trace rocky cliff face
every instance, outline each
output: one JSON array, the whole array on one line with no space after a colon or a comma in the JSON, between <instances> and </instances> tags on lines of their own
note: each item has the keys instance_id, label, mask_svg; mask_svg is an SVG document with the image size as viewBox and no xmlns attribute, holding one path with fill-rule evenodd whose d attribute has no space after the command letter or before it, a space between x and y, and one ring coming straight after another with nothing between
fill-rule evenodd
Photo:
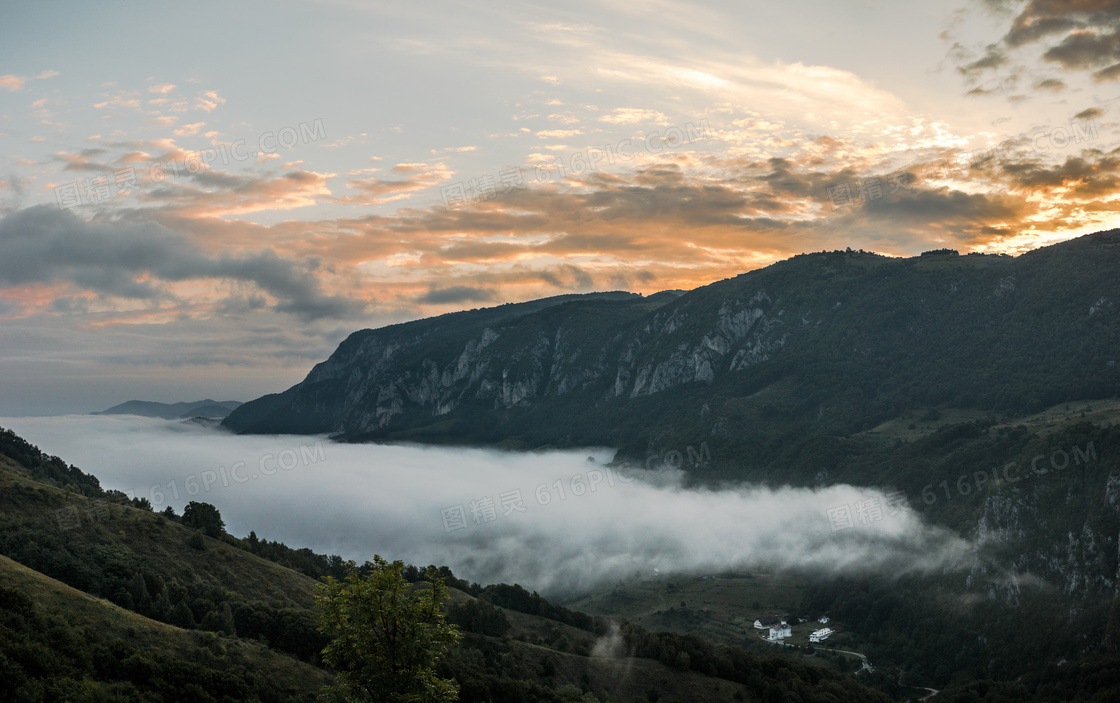
<instances>
[{"instance_id":1,"label":"rocky cliff face","mask_svg":"<svg viewBox=\"0 0 1120 703\"><path fill-rule=\"evenodd\" d=\"M652 396L687 384L711 384L727 372L740 371L764 362L783 347L788 336L781 318L785 311L769 315L773 302L761 288L748 297L723 300L713 315L701 306L675 305L675 294L651 301L637 296L621 301L595 297L487 325L485 319L463 336L450 339L428 324L355 333L327 360L315 366L303 382L286 393L286 403L272 413L273 420L293 411L310 418L307 427L353 436L370 436L405 422L434 421L468 407L472 410L510 411L576 395L590 403ZM241 431L267 431L268 423L242 423L245 414L232 418L228 425ZM705 331L695 339L690 329L699 324Z\"/></svg>"},{"instance_id":2,"label":"rocky cliff face","mask_svg":"<svg viewBox=\"0 0 1120 703\"><path fill-rule=\"evenodd\" d=\"M624 293L571 296L460 313L354 334L293 389L246 404L226 418L226 426L240 432L329 432L350 439L403 437L492 442L518 436L532 446L560 442L625 444L678 426L683 415L694 439L735 432L747 404L758 400L749 432L776 422L835 434L856 431L905 405L949 403L991 407L1036 404L1114 393L1120 386L1115 357L1120 351L1116 310L1111 304L1120 294L1114 271L1120 260L1120 235L1112 231L1018 257L989 256L889 258L855 251L807 255L682 294L665 293L647 298ZM1040 354L1078 365L1074 371L1020 367L1013 363Z\"/></svg>"},{"instance_id":3,"label":"rocky cliff face","mask_svg":"<svg viewBox=\"0 0 1120 703\"><path fill-rule=\"evenodd\" d=\"M705 321L707 329L698 340L683 339L675 349L649 359L636 370L637 357L631 350L619 360L614 391L618 397L625 394L632 398L644 395L652 395L686 383L713 383L720 372L741 370L767 359L768 354L784 344L785 336L776 339L771 328L782 325L780 319L768 319L766 312L770 299L764 290L759 290L744 303L737 299L722 301L714 321ZM643 342L649 346L653 340L672 336L687 320L690 314L697 314L682 306L655 315L642 329L642 336L633 342L639 350Z\"/></svg>"},{"instance_id":4,"label":"rocky cliff face","mask_svg":"<svg viewBox=\"0 0 1120 703\"><path fill-rule=\"evenodd\" d=\"M1091 496L1069 496L1066 503L1076 504L1079 517L1070 520L1070 515L1057 511L1045 496L1049 491L1014 490L989 496L977 525L976 544L988 554L1005 557L998 569L991 561L977 562L965 582L969 586L984 586L989 598L1017 603L1021 585L1028 580L1041 580L1058 586L1063 595L1076 599L1082 599L1114 594L1117 587L1118 548L1120 540L1113 523L1117 513L1114 507L1110 516L1084 516L1083 502L1094 502ZM1120 477L1114 474L1109 480L1115 484Z\"/></svg>"}]
</instances>

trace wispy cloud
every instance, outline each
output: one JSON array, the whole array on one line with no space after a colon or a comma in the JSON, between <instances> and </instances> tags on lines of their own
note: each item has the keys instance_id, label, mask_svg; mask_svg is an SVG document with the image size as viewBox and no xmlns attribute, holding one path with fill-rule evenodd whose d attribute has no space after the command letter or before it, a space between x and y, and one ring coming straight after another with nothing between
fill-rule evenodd
<instances>
[{"instance_id":1,"label":"wispy cloud","mask_svg":"<svg viewBox=\"0 0 1120 703\"><path fill-rule=\"evenodd\" d=\"M370 204L402 199L417 191L421 191L448 180L454 174L441 161L434 164L418 163L401 163L393 167L392 172L400 178L389 179L377 178L355 179L346 184L347 189L357 193L336 198L332 202L343 204Z\"/></svg>"},{"instance_id":2,"label":"wispy cloud","mask_svg":"<svg viewBox=\"0 0 1120 703\"><path fill-rule=\"evenodd\" d=\"M59 72L52 70L45 70L30 78L11 74L0 75L0 90L5 90L13 92L22 90L29 81L36 80L43 80L59 76Z\"/></svg>"},{"instance_id":3,"label":"wispy cloud","mask_svg":"<svg viewBox=\"0 0 1120 703\"><path fill-rule=\"evenodd\" d=\"M206 112L210 112L226 102L224 98L220 97L216 91L207 91L195 98L195 107Z\"/></svg>"},{"instance_id":4,"label":"wispy cloud","mask_svg":"<svg viewBox=\"0 0 1120 703\"><path fill-rule=\"evenodd\" d=\"M0 75L0 89L1 89L13 92L22 90L26 82L26 79L15 75L8 74L6 75Z\"/></svg>"},{"instance_id":5,"label":"wispy cloud","mask_svg":"<svg viewBox=\"0 0 1120 703\"><path fill-rule=\"evenodd\" d=\"M599 118L601 121L615 124L633 124L645 122L664 125L670 123L666 115L656 110L636 108L616 108L610 114L604 115Z\"/></svg>"}]
</instances>

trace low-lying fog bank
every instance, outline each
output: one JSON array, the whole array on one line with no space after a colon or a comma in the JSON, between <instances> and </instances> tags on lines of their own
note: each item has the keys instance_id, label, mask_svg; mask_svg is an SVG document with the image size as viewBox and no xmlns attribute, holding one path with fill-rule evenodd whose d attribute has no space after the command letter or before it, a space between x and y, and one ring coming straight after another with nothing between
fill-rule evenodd
<instances>
[{"instance_id":1,"label":"low-lying fog bank","mask_svg":"<svg viewBox=\"0 0 1120 703\"><path fill-rule=\"evenodd\" d=\"M840 573L880 569L892 573L946 568L967 557L969 545L947 531L927 525L888 492L842 484L813 489L744 487L718 490L682 489L680 474L665 470L655 475L607 467L613 452L605 449L527 453L439 447L336 444L322 437L232 435L191 423L124 416L68 416L41 418L0 418L0 425L101 479L102 486L149 498L158 511L171 504L178 513L190 499L217 505L231 533L243 537L252 529L261 537L361 561L375 554L418 564L447 564L459 577L482 583L516 582L546 594L569 594L619 578L654 571L710 571L766 565Z\"/></svg>"}]
</instances>

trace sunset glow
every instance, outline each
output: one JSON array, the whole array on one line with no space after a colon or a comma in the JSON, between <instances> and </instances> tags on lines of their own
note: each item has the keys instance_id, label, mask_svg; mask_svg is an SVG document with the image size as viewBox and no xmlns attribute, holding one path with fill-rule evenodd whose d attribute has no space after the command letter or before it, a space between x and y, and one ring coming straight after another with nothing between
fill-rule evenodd
<instances>
[{"instance_id":1,"label":"sunset glow","mask_svg":"<svg viewBox=\"0 0 1120 703\"><path fill-rule=\"evenodd\" d=\"M58 24L54 12L33 4L7 9L0 31L0 309L4 394L15 398L38 383L62 387L56 369L66 365L74 404L44 392L37 411L87 410L126 398L105 395L104 378L133 378L140 366L166 369L168 394L250 396L298 379L351 331L457 310L567 293L623 289L645 294L700 286L801 253L850 247L903 257L934 248L1014 254L1120 223L1120 134L1114 113L1120 74L1112 45L1084 47L1076 32L1117 30L1106 3L954 2L833 4L810 2L711 7L681 2L478 7L336 2L136 7L110 3L85 22ZM192 27L205 16L206 42L150 27ZM129 49L106 51L106 36Z\"/></svg>"}]
</instances>

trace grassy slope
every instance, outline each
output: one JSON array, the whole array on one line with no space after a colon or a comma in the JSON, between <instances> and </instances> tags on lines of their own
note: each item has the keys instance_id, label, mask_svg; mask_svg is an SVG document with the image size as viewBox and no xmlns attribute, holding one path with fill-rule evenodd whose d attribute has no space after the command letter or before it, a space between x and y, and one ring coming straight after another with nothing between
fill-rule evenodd
<instances>
[{"instance_id":1,"label":"grassy slope","mask_svg":"<svg viewBox=\"0 0 1120 703\"><path fill-rule=\"evenodd\" d=\"M0 583L23 592L32 598L37 607L54 615L61 616L73 625L95 631L102 641L122 640L145 651L166 654L185 659L197 659L197 652L202 649L211 650L210 644L216 637L211 633L185 630L140 616L102 599L96 598L25 567L0 555ZM308 700L313 700L321 688L333 678L329 673L288 656L273 651L259 643L233 638L220 638L224 654L219 658L209 658L213 667L220 669L244 667L270 680L280 688Z\"/></svg>"},{"instance_id":2,"label":"grassy slope","mask_svg":"<svg viewBox=\"0 0 1120 703\"><path fill-rule=\"evenodd\" d=\"M804 594L805 578L788 574L757 571L748 573L705 574L716 578L702 578L691 575L678 574L621 583L566 604L571 609L594 615L612 615L651 629L700 636L710 641L752 650L761 650L780 655L788 654L761 644L758 636L767 632L753 628L754 621L760 617L797 612ZM837 631L824 646L859 651L864 644L858 637L844 631L844 624L833 619L828 626ZM786 642L801 645L809 644L809 633L824 626L812 621L792 625L792 637ZM834 662L824 659L803 659L808 664L832 666ZM800 613L804 617L820 615Z\"/></svg>"},{"instance_id":3,"label":"grassy slope","mask_svg":"<svg viewBox=\"0 0 1120 703\"><path fill-rule=\"evenodd\" d=\"M622 656L584 656L555 649L545 644L556 642L561 636L569 642L565 649L580 649L593 647L596 637L591 633L565 624L510 610L503 610L510 622L511 653L518 664L532 670L540 670L547 659L555 666L554 682L557 687L565 685L587 685L597 695L607 692L614 701L647 701L649 690L656 690L660 701L709 701L756 700L745 686L692 672L680 672L654 660ZM452 599L460 601L475 600L467 594L451 589ZM499 638L474 636L480 641L499 646L503 642Z\"/></svg>"},{"instance_id":4,"label":"grassy slope","mask_svg":"<svg viewBox=\"0 0 1120 703\"><path fill-rule=\"evenodd\" d=\"M149 619L82 592L0 556L0 580L6 587L18 589L31 597L38 607L64 618L72 624L98 632L103 641L124 640L138 648L191 659L199 649L208 649L214 634L184 630ZM656 688L663 701L682 700L730 700L743 686L693 673L675 671L655 661L631 658L587 657L558 651L533 643L516 641L511 643L516 658L527 667L539 668L545 659L552 659L556 672L553 677L556 686L582 684L585 674L595 692L608 691L614 700L645 700L649 688ZM220 638L226 654L220 659L231 667L240 665L270 679L279 687L312 699L331 678L327 672L269 649L258 643L234 638ZM512 634L531 640L549 638L560 632L574 645L595 640L591 633L533 616L506 611L514 626ZM452 590L456 600L471 600L469 595ZM496 642L497 638L478 638Z\"/></svg>"},{"instance_id":5,"label":"grassy slope","mask_svg":"<svg viewBox=\"0 0 1120 703\"><path fill-rule=\"evenodd\" d=\"M310 608L316 582L309 577L216 540L206 539L207 548L203 553L187 545L193 530L148 511L84 497L61 488L36 481L10 459L0 455L0 514L19 515L22 522L58 531L67 541L92 548L96 545L112 545L126 548L132 557L169 574L181 573L185 564L202 578L220 583L223 588L253 599L267 601L279 607ZM78 506L82 524L75 529L59 530L56 511ZM107 520L88 519L87 509L107 508Z\"/></svg>"},{"instance_id":6,"label":"grassy slope","mask_svg":"<svg viewBox=\"0 0 1120 703\"><path fill-rule=\"evenodd\" d=\"M1040 435L1046 435L1076 423L1086 421L1096 425L1107 425L1120 422L1120 400L1116 399L1073 401L1052 406L1038 413L1006 419L994 425L996 429L1021 425ZM927 436L946 426L967 422L983 420L991 414L985 411L953 408L941 409L919 408L902 416L884 422L874 428L858 435L892 441L899 438L906 443ZM935 411L938 419L931 419L926 413Z\"/></svg>"}]
</instances>

